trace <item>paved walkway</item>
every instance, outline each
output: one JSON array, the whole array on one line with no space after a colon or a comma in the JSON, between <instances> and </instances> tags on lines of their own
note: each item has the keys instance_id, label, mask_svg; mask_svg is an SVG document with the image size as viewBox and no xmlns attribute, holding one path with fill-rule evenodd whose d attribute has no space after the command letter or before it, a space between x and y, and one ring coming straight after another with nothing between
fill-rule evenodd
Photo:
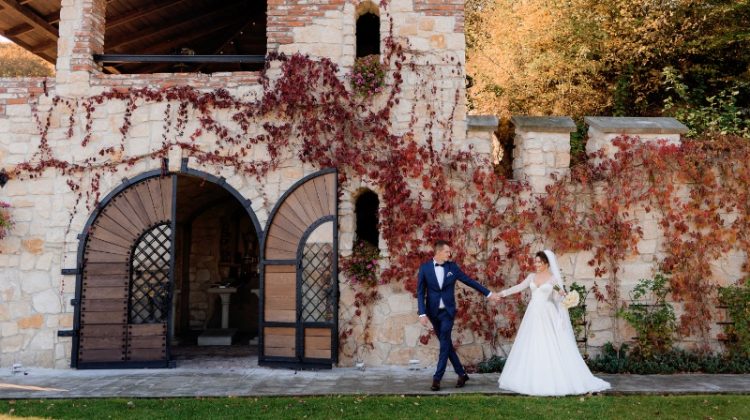
<instances>
[{"instance_id":1,"label":"paved walkway","mask_svg":"<svg viewBox=\"0 0 750 420\"><path fill-rule=\"evenodd\" d=\"M230 367L215 363L186 363L174 369L126 370L74 370L28 369L15 373L8 368L0 372L0 399L49 398L144 397L172 397L283 396L299 396L341 394L400 395L440 395L469 393L488 394L511 394L497 388L498 374L473 374L464 389L454 389L455 374L447 374L443 381L443 389L438 392L430 391L432 368L413 370L403 367L379 367L362 370L348 368L314 371L299 371L258 367ZM612 388L606 394L750 394L750 375L727 375L682 374L678 375L596 375L612 383Z\"/></svg>"}]
</instances>

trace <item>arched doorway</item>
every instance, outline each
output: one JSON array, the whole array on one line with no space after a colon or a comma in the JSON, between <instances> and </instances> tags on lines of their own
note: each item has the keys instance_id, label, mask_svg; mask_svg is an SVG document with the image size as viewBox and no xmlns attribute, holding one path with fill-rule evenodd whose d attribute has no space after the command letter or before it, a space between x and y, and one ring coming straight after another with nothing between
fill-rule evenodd
<instances>
[{"instance_id":1,"label":"arched doorway","mask_svg":"<svg viewBox=\"0 0 750 420\"><path fill-rule=\"evenodd\" d=\"M248 347L251 337L258 334L259 301L257 297L259 246L262 231L248 201L222 179L195 170L187 170L178 174L163 174L157 170L126 181L103 200L88 220L79 245L75 307L72 367L84 368L133 367L170 367L173 345L190 343L208 329L225 330L224 345L242 344ZM227 295L227 305L221 305L222 295ZM232 320L223 325L221 317Z\"/></svg>"}]
</instances>

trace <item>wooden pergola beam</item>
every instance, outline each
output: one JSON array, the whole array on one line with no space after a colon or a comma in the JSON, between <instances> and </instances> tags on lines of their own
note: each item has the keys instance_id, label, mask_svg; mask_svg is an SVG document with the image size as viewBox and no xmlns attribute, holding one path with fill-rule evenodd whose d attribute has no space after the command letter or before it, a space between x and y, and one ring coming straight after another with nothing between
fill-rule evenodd
<instances>
[{"instance_id":1,"label":"wooden pergola beam","mask_svg":"<svg viewBox=\"0 0 750 420\"><path fill-rule=\"evenodd\" d=\"M110 30L118 26L131 22L140 18L145 17L162 10L184 2L187 0L163 0L161 1L154 2L148 6L139 8L116 17L106 22L106 30Z\"/></svg>"},{"instance_id":2,"label":"wooden pergola beam","mask_svg":"<svg viewBox=\"0 0 750 420\"><path fill-rule=\"evenodd\" d=\"M14 11L21 16L24 22L34 27L56 42L59 35L58 30L51 25L42 17L34 11L15 0L0 0L0 6Z\"/></svg>"},{"instance_id":3,"label":"wooden pergola beam","mask_svg":"<svg viewBox=\"0 0 750 420\"><path fill-rule=\"evenodd\" d=\"M50 25L54 24L59 23L60 19L60 12L59 10L56 12L54 12L44 16L43 19L49 23Z\"/></svg>"},{"instance_id":4,"label":"wooden pergola beam","mask_svg":"<svg viewBox=\"0 0 750 420\"><path fill-rule=\"evenodd\" d=\"M38 44L31 47L31 51L37 54L40 54L44 52L54 48L56 52L57 45L57 41L50 41L43 42L39 44Z\"/></svg>"},{"instance_id":5,"label":"wooden pergola beam","mask_svg":"<svg viewBox=\"0 0 750 420\"><path fill-rule=\"evenodd\" d=\"M34 30L34 27L26 23L22 23L11 28L5 31L3 35L7 37L11 37L18 36L31 31Z\"/></svg>"},{"instance_id":6,"label":"wooden pergola beam","mask_svg":"<svg viewBox=\"0 0 750 420\"><path fill-rule=\"evenodd\" d=\"M188 33L181 37L165 41L154 45L140 52L146 54L157 52L162 52L169 49L186 43L205 35L220 31L230 26L238 24L238 21L227 21L220 25L213 26L210 31L201 34L193 33ZM138 73L143 72L147 69L153 69L152 73L167 68L172 64L160 64L152 65L147 64L138 66L132 69L131 73Z\"/></svg>"},{"instance_id":7,"label":"wooden pergola beam","mask_svg":"<svg viewBox=\"0 0 750 420\"><path fill-rule=\"evenodd\" d=\"M213 4L209 10L194 11L190 16L178 16L164 23L164 25L154 31L135 37L130 36L115 40L113 40L111 45L105 45L105 50L114 51L126 45L139 42L151 37L156 37L167 34L182 26L188 26L205 19L209 19L221 15L243 3L244 1L234 1L217 10ZM201 36L213 32L215 28L208 28L197 36Z\"/></svg>"}]
</instances>

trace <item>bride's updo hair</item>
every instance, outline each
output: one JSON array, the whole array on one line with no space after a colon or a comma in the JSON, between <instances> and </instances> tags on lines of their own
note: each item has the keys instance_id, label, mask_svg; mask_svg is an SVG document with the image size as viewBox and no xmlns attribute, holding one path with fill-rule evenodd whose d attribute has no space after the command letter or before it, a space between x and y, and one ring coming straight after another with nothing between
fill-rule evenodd
<instances>
[{"instance_id":1,"label":"bride's updo hair","mask_svg":"<svg viewBox=\"0 0 750 420\"><path fill-rule=\"evenodd\" d=\"M534 255L537 257L544 263L549 266L550 262L548 257L544 251L539 251Z\"/></svg>"}]
</instances>

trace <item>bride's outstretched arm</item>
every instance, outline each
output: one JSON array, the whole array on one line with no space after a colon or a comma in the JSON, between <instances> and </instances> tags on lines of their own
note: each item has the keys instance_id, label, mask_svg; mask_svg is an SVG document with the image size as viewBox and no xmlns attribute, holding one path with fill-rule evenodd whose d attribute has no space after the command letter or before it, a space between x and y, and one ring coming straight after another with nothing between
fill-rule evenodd
<instances>
[{"instance_id":1,"label":"bride's outstretched arm","mask_svg":"<svg viewBox=\"0 0 750 420\"><path fill-rule=\"evenodd\" d=\"M506 297L524 290L528 287L533 277L530 273L522 282L514 286L507 289L501 291L500 294L501 297Z\"/></svg>"}]
</instances>

